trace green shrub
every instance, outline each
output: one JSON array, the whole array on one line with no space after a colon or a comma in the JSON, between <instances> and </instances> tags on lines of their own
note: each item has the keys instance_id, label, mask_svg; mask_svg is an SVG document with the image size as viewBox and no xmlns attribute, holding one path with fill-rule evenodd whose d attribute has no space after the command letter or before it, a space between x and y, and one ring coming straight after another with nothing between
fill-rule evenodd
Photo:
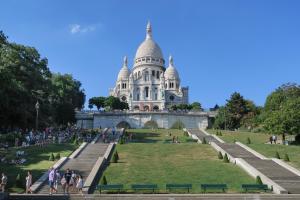
<instances>
[{"instance_id":1,"label":"green shrub","mask_svg":"<svg viewBox=\"0 0 300 200\"><path fill-rule=\"evenodd\" d=\"M55 159L58 160L61 158L60 152L59 154L58 152L55 156Z\"/></svg>"},{"instance_id":2,"label":"green shrub","mask_svg":"<svg viewBox=\"0 0 300 200\"><path fill-rule=\"evenodd\" d=\"M284 157L284 161L289 162L290 160L288 154L286 153Z\"/></svg>"},{"instance_id":3,"label":"green shrub","mask_svg":"<svg viewBox=\"0 0 300 200\"><path fill-rule=\"evenodd\" d=\"M54 161L55 159L54 154L52 152L49 158L49 161Z\"/></svg>"},{"instance_id":4,"label":"green shrub","mask_svg":"<svg viewBox=\"0 0 300 200\"><path fill-rule=\"evenodd\" d=\"M219 135L220 136L222 136L222 132L220 130Z\"/></svg>"},{"instance_id":5,"label":"green shrub","mask_svg":"<svg viewBox=\"0 0 300 200\"><path fill-rule=\"evenodd\" d=\"M256 179L256 183L261 185L262 184L264 183L262 181L259 175L258 177L257 175Z\"/></svg>"},{"instance_id":6,"label":"green shrub","mask_svg":"<svg viewBox=\"0 0 300 200\"><path fill-rule=\"evenodd\" d=\"M113 154L113 162L116 163L118 162L119 158L117 151Z\"/></svg>"},{"instance_id":7,"label":"green shrub","mask_svg":"<svg viewBox=\"0 0 300 200\"><path fill-rule=\"evenodd\" d=\"M122 136L119 141L119 144L125 144L125 138Z\"/></svg>"},{"instance_id":8,"label":"green shrub","mask_svg":"<svg viewBox=\"0 0 300 200\"><path fill-rule=\"evenodd\" d=\"M78 139L76 137L73 142L74 145L78 145L79 143Z\"/></svg>"},{"instance_id":9,"label":"green shrub","mask_svg":"<svg viewBox=\"0 0 300 200\"><path fill-rule=\"evenodd\" d=\"M229 159L227 155L227 153L225 153L223 160L225 163L229 163Z\"/></svg>"},{"instance_id":10,"label":"green shrub","mask_svg":"<svg viewBox=\"0 0 300 200\"><path fill-rule=\"evenodd\" d=\"M236 138L234 138L233 143L236 143L237 142Z\"/></svg>"},{"instance_id":11,"label":"green shrub","mask_svg":"<svg viewBox=\"0 0 300 200\"><path fill-rule=\"evenodd\" d=\"M20 188L23 188L22 180L20 174L17 174L16 178L15 185Z\"/></svg>"},{"instance_id":12,"label":"green shrub","mask_svg":"<svg viewBox=\"0 0 300 200\"><path fill-rule=\"evenodd\" d=\"M103 176L103 178L101 180L101 185L107 185L107 180L105 176Z\"/></svg>"},{"instance_id":13,"label":"green shrub","mask_svg":"<svg viewBox=\"0 0 300 200\"><path fill-rule=\"evenodd\" d=\"M206 138L204 137L202 141L202 144L207 144Z\"/></svg>"},{"instance_id":14,"label":"green shrub","mask_svg":"<svg viewBox=\"0 0 300 200\"><path fill-rule=\"evenodd\" d=\"M219 151L218 157L219 159L223 159L223 156L221 152Z\"/></svg>"},{"instance_id":15,"label":"green shrub","mask_svg":"<svg viewBox=\"0 0 300 200\"><path fill-rule=\"evenodd\" d=\"M247 144L251 144L251 141L249 137L247 139Z\"/></svg>"},{"instance_id":16,"label":"green shrub","mask_svg":"<svg viewBox=\"0 0 300 200\"><path fill-rule=\"evenodd\" d=\"M281 159L278 151L276 151L275 158L280 159Z\"/></svg>"}]
</instances>

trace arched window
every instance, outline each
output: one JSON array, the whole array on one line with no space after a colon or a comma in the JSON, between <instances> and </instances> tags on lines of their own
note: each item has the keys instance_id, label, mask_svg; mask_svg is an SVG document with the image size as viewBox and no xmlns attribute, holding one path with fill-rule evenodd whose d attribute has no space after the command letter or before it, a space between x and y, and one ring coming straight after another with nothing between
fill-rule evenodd
<instances>
[{"instance_id":1,"label":"arched window","mask_svg":"<svg viewBox=\"0 0 300 200\"><path fill-rule=\"evenodd\" d=\"M140 78L140 71L138 71L138 78Z\"/></svg>"},{"instance_id":2,"label":"arched window","mask_svg":"<svg viewBox=\"0 0 300 200\"><path fill-rule=\"evenodd\" d=\"M149 81L149 72L147 70L145 73L145 78L144 79L145 81Z\"/></svg>"},{"instance_id":3,"label":"arched window","mask_svg":"<svg viewBox=\"0 0 300 200\"><path fill-rule=\"evenodd\" d=\"M148 98L149 96L149 87L145 87L145 97Z\"/></svg>"},{"instance_id":4,"label":"arched window","mask_svg":"<svg viewBox=\"0 0 300 200\"><path fill-rule=\"evenodd\" d=\"M174 101L175 97L172 95L168 98L172 101Z\"/></svg>"},{"instance_id":5,"label":"arched window","mask_svg":"<svg viewBox=\"0 0 300 200\"><path fill-rule=\"evenodd\" d=\"M160 72L158 70L156 73L156 78L159 79L160 77Z\"/></svg>"}]
</instances>

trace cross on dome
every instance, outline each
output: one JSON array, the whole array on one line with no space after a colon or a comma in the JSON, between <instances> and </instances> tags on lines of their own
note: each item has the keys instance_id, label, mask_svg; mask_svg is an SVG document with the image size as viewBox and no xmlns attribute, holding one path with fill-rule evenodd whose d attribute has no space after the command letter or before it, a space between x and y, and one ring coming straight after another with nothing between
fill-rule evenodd
<instances>
[{"instance_id":1,"label":"cross on dome","mask_svg":"<svg viewBox=\"0 0 300 200\"><path fill-rule=\"evenodd\" d=\"M172 66L173 66L173 58L171 54L169 57L169 65Z\"/></svg>"},{"instance_id":2,"label":"cross on dome","mask_svg":"<svg viewBox=\"0 0 300 200\"><path fill-rule=\"evenodd\" d=\"M128 62L127 57L128 56L124 56L123 61L123 67L127 67Z\"/></svg>"},{"instance_id":3,"label":"cross on dome","mask_svg":"<svg viewBox=\"0 0 300 200\"><path fill-rule=\"evenodd\" d=\"M151 39L152 37L152 29L150 21L148 21L146 31L146 39Z\"/></svg>"}]
</instances>

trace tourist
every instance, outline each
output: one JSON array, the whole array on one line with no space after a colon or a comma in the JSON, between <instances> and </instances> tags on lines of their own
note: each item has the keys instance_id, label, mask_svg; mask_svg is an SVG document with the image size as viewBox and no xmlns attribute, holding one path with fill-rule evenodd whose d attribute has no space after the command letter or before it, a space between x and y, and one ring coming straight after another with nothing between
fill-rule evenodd
<instances>
[{"instance_id":1,"label":"tourist","mask_svg":"<svg viewBox=\"0 0 300 200\"><path fill-rule=\"evenodd\" d=\"M31 187L32 185L32 175L30 171L27 172L26 181L26 194L30 193L28 192L32 193Z\"/></svg>"},{"instance_id":2,"label":"tourist","mask_svg":"<svg viewBox=\"0 0 300 200\"><path fill-rule=\"evenodd\" d=\"M83 179L81 175L80 174L77 178L77 182L76 187L78 190L78 192L82 194L82 189L84 184L83 183Z\"/></svg>"},{"instance_id":3,"label":"tourist","mask_svg":"<svg viewBox=\"0 0 300 200\"><path fill-rule=\"evenodd\" d=\"M66 182L66 192L69 193L70 182L72 174L71 173L69 169L67 169L66 173L64 175Z\"/></svg>"},{"instance_id":4,"label":"tourist","mask_svg":"<svg viewBox=\"0 0 300 200\"><path fill-rule=\"evenodd\" d=\"M270 136L269 140L270 142L271 145L273 141L273 136Z\"/></svg>"},{"instance_id":5,"label":"tourist","mask_svg":"<svg viewBox=\"0 0 300 200\"><path fill-rule=\"evenodd\" d=\"M175 136L173 136L172 141L174 144L175 142Z\"/></svg>"},{"instance_id":6,"label":"tourist","mask_svg":"<svg viewBox=\"0 0 300 200\"><path fill-rule=\"evenodd\" d=\"M77 176L75 172L72 170L70 183L69 184L72 190L73 193L76 189L77 180Z\"/></svg>"},{"instance_id":7,"label":"tourist","mask_svg":"<svg viewBox=\"0 0 300 200\"><path fill-rule=\"evenodd\" d=\"M65 176L63 176L60 183L61 183L64 194L66 194L66 186L67 182Z\"/></svg>"},{"instance_id":8,"label":"tourist","mask_svg":"<svg viewBox=\"0 0 300 200\"><path fill-rule=\"evenodd\" d=\"M282 144L286 145L284 144L286 144L285 139L286 141L285 133L283 133L282 136Z\"/></svg>"},{"instance_id":9,"label":"tourist","mask_svg":"<svg viewBox=\"0 0 300 200\"><path fill-rule=\"evenodd\" d=\"M0 184L1 188L0 186L2 192L5 192L5 188L7 184L7 176L3 173L2 172L1 185Z\"/></svg>"},{"instance_id":10,"label":"tourist","mask_svg":"<svg viewBox=\"0 0 300 200\"><path fill-rule=\"evenodd\" d=\"M49 171L48 177L49 183L49 188L50 186L49 190L49 194L52 195L53 192L57 192L57 191L54 187L55 175L55 171L53 167L51 167Z\"/></svg>"},{"instance_id":11,"label":"tourist","mask_svg":"<svg viewBox=\"0 0 300 200\"><path fill-rule=\"evenodd\" d=\"M58 189L58 185L60 181L61 177L61 176L58 170L55 170L55 174L54 187L57 191Z\"/></svg>"}]
</instances>

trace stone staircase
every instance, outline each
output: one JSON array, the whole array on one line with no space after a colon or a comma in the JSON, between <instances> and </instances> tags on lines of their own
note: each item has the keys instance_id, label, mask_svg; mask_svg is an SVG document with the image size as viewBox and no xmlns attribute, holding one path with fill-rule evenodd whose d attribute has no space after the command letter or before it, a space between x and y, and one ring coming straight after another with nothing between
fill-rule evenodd
<instances>
[{"instance_id":1,"label":"stone staircase","mask_svg":"<svg viewBox=\"0 0 300 200\"><path fill-rule=\"evenodd\" d=\"M207 141L216 143L220 147L224 150L230 155L235 158L241 158L245 160L249 164L276 183L285 189L290 193L295 194L300 194L300 176L297 175L278 164L272 160L268 159L268 160L261 159L256 156L242 147L236 144L220 143L218 140L211 136L206 135L203 131L199 130L189 130L190 134L194 134L201 140L205 137Z\"/></svg>"},{"instance_id":2,"label":"stone staircase","mask_svg":"<svg viewBox=\"0 0 300 200\"><path fill-rule=\"evenodd\" d=\"M68 158L68 159L63 166L58 169L62 174L68 169L73 170L74 170L76 174L79 174L83 176L83 181L84 179L85 181L88 176L94 165L99 157L104 155L107 148L109 144L107 143L103 143L100 137L97 142L93 144L91 143L90 143L82 150L78 156L73 159ZM38 190L37 193L40 194L49 194L49 190L48 181L45 181L42 185ZM60 184L59 183L58 192L59 194L63 194L63 191ZM78 193L76 189L74 190L69 189L69 193Z\"/></svg>"}]
</instances>

